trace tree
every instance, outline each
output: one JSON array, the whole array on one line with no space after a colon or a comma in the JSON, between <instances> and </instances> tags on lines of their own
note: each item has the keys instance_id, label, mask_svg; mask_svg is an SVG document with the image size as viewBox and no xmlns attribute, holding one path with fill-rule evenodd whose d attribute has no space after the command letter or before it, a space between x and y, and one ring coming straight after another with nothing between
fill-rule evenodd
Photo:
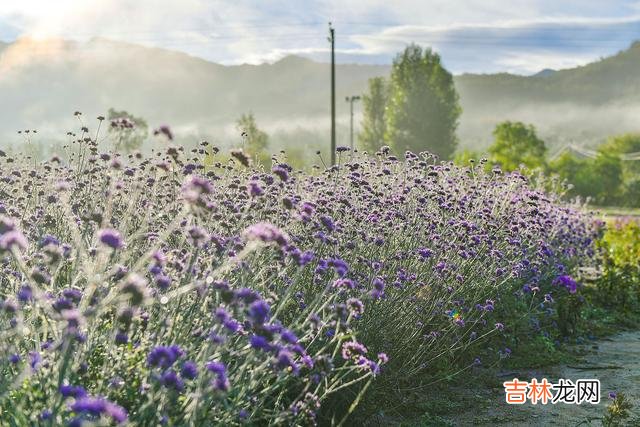
<instances>
[{"instance_id":1,"label":"tree","mask_svg":"<svg viewBox=\"0 0 640 427\"><path fill-rule=\"evenodd\" d=\"M610 137L605 144L600 147L601 151L616 155L635 153L640 152L640 134L628 133L626 134ZM625 161L623 165L625 179L629 179L640 178L640 161Z\"/></svg>"},{"instance_id":2,"label":"tree","mask_svg":"<svg viewBox=\"0 0 640 427\"><path fill-rule=\"evenodd\" d=\"M453 158L453 162L458 166L467 167L474 163L478 164L481 158L479 153L469 149L464 149L464 150L456 152Z\"/></svg>"},{"instance_id":3,"label":"tree","mask_svg":"<svg viewBox=\"0 0 640 427\"><path fill-rule=\"evenodd\" d=\"M545 143L536 136L535 128L531 125L526 125L521 122L513 122L507 121L497 125L493 133L494 137L494 142L489 148L490 160L495 163L499 164L504 171L512 171L517 169L522 165L531 170L544 167L546 163L545 159L546 151Z\"/></svg>"},{"instance_id":4,"label":"tree","mask_svg":"<svg viewBox=\"0 0 640 427\"><path fill-rule=\"evenodd\" d=\"M253 113L243 114L236 123L238 131L242 134L243 142L243 148L248 155L264 165L268 165L270 158L266 150L268 143L268 134L258 128Z\"/></svg>"},{"instance_id":5,"label":"tree","mask_svg":"<svg viewBox=\"0 0 640 427\"><path fill-rule=\"evenodd\" d=\"M360 147L364 150L371 152L375 152L385 144L386 120L385 113L388 96L388 85L383 77L369 78L369 93L363 96L363 111L362 130L358 137Z\"/></svg>"},{"instance_id":6,"label":"tree","mask_svg":"<svg viewBox=\"0 0 640 427\"><path fill-rule=\"evenodd\" d=\"M126 111L120 111L110 108L107 116L110 126L108 132L115 139L114 148L117 150L123 150L128 153L140 148L148 136L148 124L143 118L134 116Z\"/></svg>"},{"instance_id":7,"label":"tree","mask_svg":"<svg viewBox=\"0 0 640 427\"><path fill-rule=\"evenodd\" d=\"M606 152L600 147L596 158L590 159L579 159L567 152L552 162L549 167L563 179L573 185L569 194L576 196L589 197L599 204L608 204L615 203L620 193L623 182L622 175L622 163L619 157Z\"/></svg>"},{"instance_id":8,"label":"tree","mask_svg":"<svg viewBox=\"0 0 640 427\"><path fill-rule=\"evenodd\" d=\"M452 76L441 64L440 56L428 48L424 50L413 43L396 57L393 63L390 81L389 96L386 113L386 141L399 152L407 150L418 152L425 150L429 151L444 159L450 159L457 145L456 129L461 111Z\"/></svg>"},{"instance_id":9,"label":"tree","mask_svg":"<svg viewBox=\"0 0 640 427\"><path fill-rule=\"evenodd\" d=\"M619 203L626 206L631 206L635 207L640 206L640 160L631 160L622 162L622 177L623 183L621 191ZM640 134L629 133L609 138L606 143L600 147L600 151L608 153L612 155L621 155L640 152Z\"/></svg>"},{"instance_id":10,"label":"tree","mask_svg":"<svg viewBox=\"0 0 640 427\"><path fill-rule=\"evenodd\" d=\"M600 204L610 204L615 203L620 191L623 181L623 172L622 163L619 156L615 154L608 153L599 149L597 157L591 162L588 172L591 177L591 192L596 195L596 202Z\"/></svg>"}]
</instances>

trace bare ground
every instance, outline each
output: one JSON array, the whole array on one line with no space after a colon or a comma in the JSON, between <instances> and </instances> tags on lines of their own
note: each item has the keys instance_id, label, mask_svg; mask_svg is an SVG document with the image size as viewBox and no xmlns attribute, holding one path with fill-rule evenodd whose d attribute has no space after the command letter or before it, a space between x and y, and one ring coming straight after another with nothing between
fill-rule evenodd
<instances>
[{"instance_id":1,"label":"bare ground","mask_svg":"<svg viewBox=\"0 0 640 427\"><path fill-rule=\"evenodd\" d=\"M546 378L551 382L555 382L560 378L570 379L574 382L578 379L599 379L601 383L601 400L599 405L584 403L580 405L559 404L535 405L528 403L524 405L506 405L504 390L499 388L473 392L473 405L448 418L457 426L490 425L529 426L600 426L607 406L611 401L608 397L609 391L623 392L633 406L631 420L627 425L640 427L640 331L620 333L574 349L581 355L577 361L567 365L560 365L539 370L523 370L499 372L501 382L516 378L527 381L533 378Z\"/></svg>"}]
</instances>

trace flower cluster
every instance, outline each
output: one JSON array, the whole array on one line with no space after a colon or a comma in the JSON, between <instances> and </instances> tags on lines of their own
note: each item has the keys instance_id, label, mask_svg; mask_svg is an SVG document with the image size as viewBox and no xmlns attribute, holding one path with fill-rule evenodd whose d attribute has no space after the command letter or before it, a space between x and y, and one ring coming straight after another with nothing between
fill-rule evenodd
<instances>
[{"instance_id":1,"label":"flower cluster","mask_svg":"<svg viewBox=\"0 0 640 427\"><path fill-rule=\"evenodd\" d=\"M429 374L436 358L458 357L478 366L477 351L485 340L495 340L495 358L507 358L512 352L507 346L514 320L527 318L534 333L552 335L558 327L557 302L580 296L581 287L572 277L573 268L592 256L595 227L587 216L530 185L522 175L487 173L434 162L431 157L408 154L402 161L383 150L369 157L341 149L341 165L316 173L295 173L284 158L275 157L272 169L254 166L245 152L222 153L205 142L191 149L171 146L149 158L102 153L84 129L73 138L73 156L37 163L25 158L0 157L3 198L0 207L0 372L0 410L10 419L48 419L52 425L113 422L152 425L308 424L323 416L325 399L347 399L333 390L381 383L380 376L394 377L385 383L405 384ZM171 130L161 127L156 134L171 141ZM131 124L120 118L112 126L129 129Z\"/></svg>"}]
</instances>

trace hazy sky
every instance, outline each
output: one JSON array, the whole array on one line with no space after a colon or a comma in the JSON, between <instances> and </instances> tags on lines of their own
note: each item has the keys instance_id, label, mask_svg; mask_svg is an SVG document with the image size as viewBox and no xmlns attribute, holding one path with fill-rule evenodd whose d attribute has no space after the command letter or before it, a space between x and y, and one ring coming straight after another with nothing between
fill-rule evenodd
<instances>
[{"instance_id":1,"label":"hazy sky","mask_svg":"<svg viewBox=\"0 0 640 427\"><path fill-rule=\"evenodd\" d=\"M397 52L411 41L431 46L442 55L445 65L455 73L504 71L529 74L544 68L565 68L586 63L626 48L633 40L640 39L640 0L319 0L313 1L279 0L0 0L0 40L11 41L20 36L51 37L85 40L97 36L178 50L210 60L227 64L271 62L291 53L308 56L318 60L328 60L327 21L333 21L336 31L338 61L342 62L389 63Z\"/></svg>"}]
</instances>

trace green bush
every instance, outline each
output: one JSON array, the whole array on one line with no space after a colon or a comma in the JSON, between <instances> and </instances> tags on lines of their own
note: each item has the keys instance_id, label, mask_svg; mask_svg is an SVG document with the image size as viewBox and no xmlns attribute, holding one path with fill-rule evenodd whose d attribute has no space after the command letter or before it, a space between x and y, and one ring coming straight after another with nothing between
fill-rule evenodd
<instances>
[{"instance_id":1,"label":"green bush","mask_svg":"<svg viewBox=\"0 0 640 427\"><path fill-rule=\"evenodd\" d=\"M640 299L640 224L635 220L628 218L623 218L609 224L601 239L597 243L602 252L603 261L602 265L603 269L602 275L598 282L598 302L606 307L617 308L627 311L635 310L639 307Z\"/></svg>"}]
</instances>

